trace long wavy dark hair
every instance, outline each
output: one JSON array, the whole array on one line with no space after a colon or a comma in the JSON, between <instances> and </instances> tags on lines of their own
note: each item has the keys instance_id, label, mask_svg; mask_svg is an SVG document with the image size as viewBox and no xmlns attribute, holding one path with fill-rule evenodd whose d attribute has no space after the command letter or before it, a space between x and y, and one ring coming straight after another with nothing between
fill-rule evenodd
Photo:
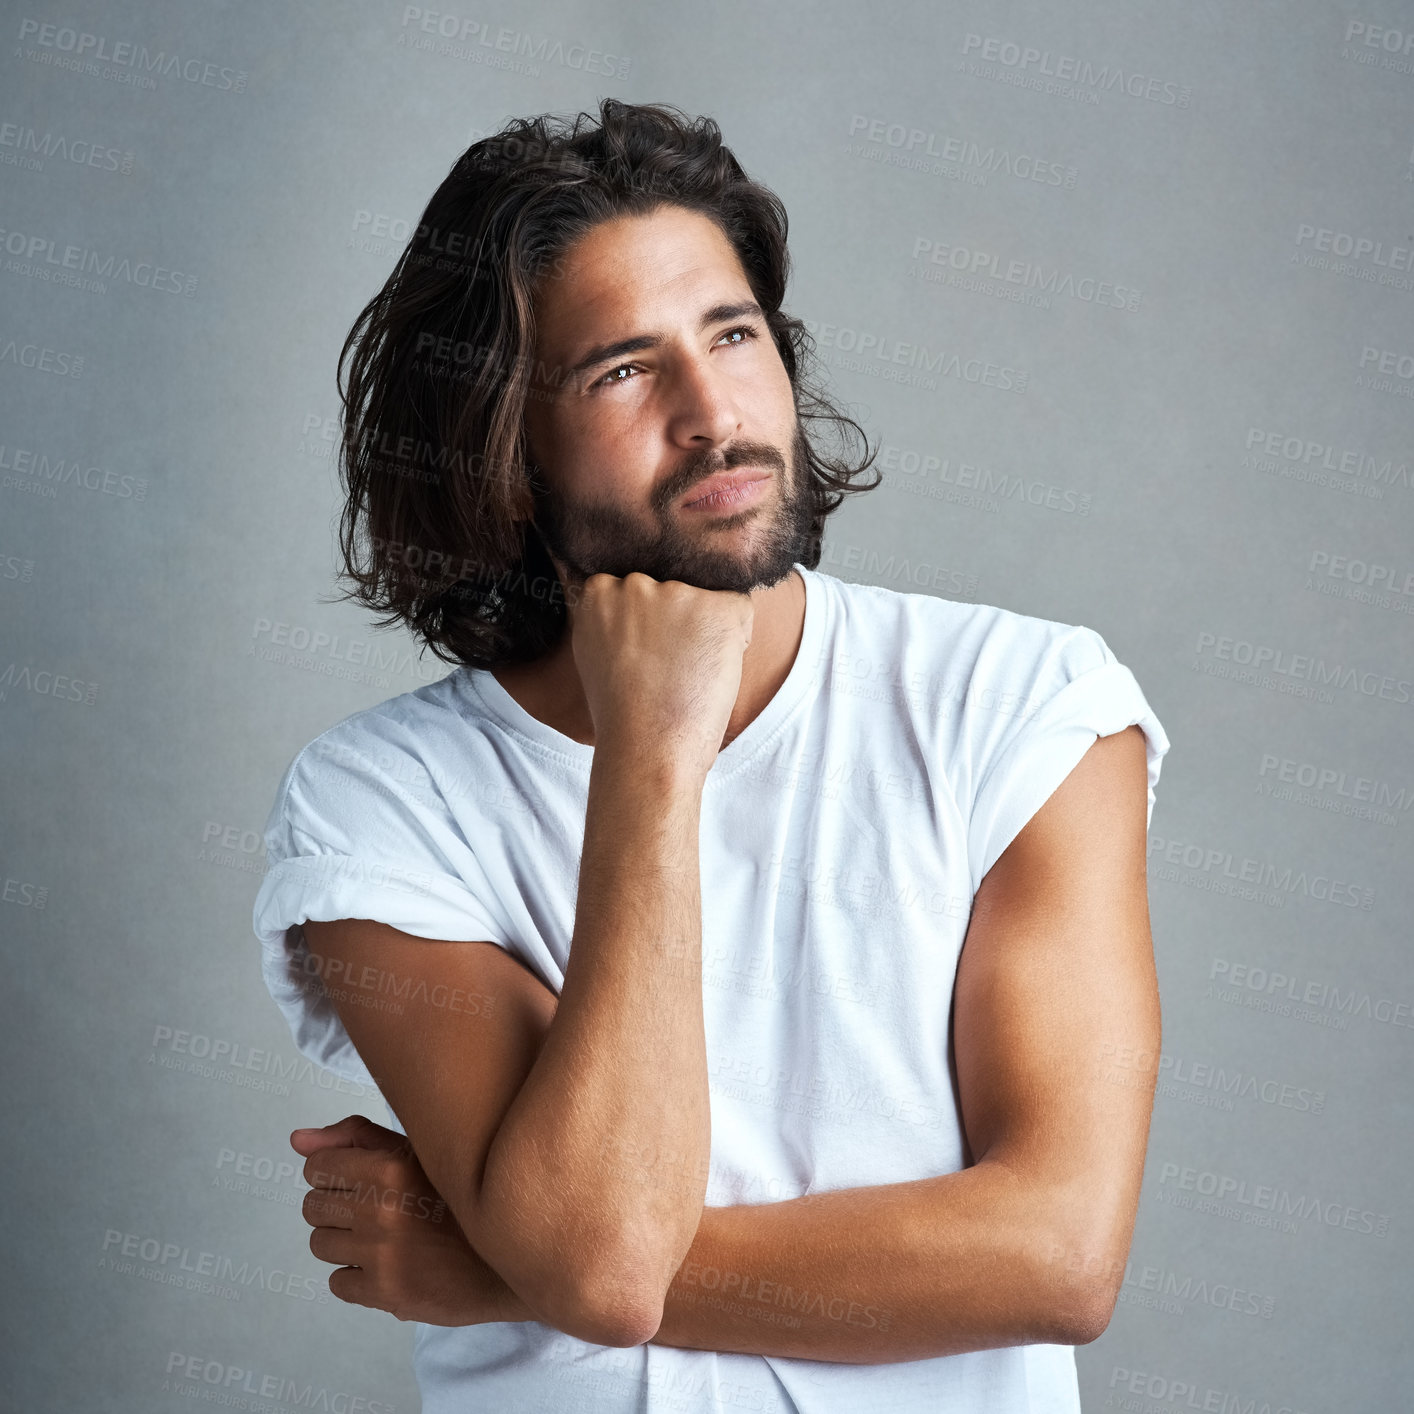
<instances>
[{"instance_id":1,"label":"long wavy dark hair","mask_svg":"<svg viewBox=\"0 0 1414 1414\"><path fill-rule=\"evenodd\" d=\"M875 459L862 428L805 379L814 348L802 322L780 311L789 272L786 210L775 193L747 177L710 117L691 118L673 107L604 100L594 117L520 119L467 148L435 192L389 278L358 316L340 351L337 382L344 412L339 466L346 497L340 524L341 578L354 586L342 595L384 615L380 628L403 621L437 656L454 665L486 668L539 658L557 643L567 622L563 591L534 522L536 493L544 490L542 470L528 461L523 422L532 387L556 371L533 368L535 283L555 270L567 249L596 224L674 203L715 220L735 249L789 376L806 457L815 528L800 563L818 567L825 520L849 494L879 485L854 483ZM811 435L817 428L834 435L833 456L820 452Z\"/></svg>"}]
</instances>

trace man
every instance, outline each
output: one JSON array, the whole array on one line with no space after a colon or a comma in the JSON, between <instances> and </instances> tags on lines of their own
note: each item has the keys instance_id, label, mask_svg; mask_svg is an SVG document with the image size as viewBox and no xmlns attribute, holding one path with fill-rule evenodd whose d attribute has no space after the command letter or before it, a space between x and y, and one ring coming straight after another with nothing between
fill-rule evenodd
<instances>
[{"instance_id":1,"label":"man","mask_svg":"<svg viewBox=\"0 0 1414 1414\"><path fill-rule=\"evenodd\" d=\"M1073 1348L1104 1330L1118 1293L1138 1199L1161 1034L1145 885L1145 834L1166 737L1132 677L1093 630L1006 611L844 582L817 571L824 522L865 467L823 457L809 431L855 427L804 385L804 331L784 313L785 212L740 170L709 121L606 100L596 124L521 123L469 150L434 197L395 274L354 326L345 434L345 560L363 601L405 621L458 669L328 729L287 768L265 836L271 865L254 908L267 982L304 1053L352 1078L376 1082L398 1131L358 1117L291 1137L306 1163L311 1252L334 1265L333 1294L419 1322L414 1361L426 1411L559 1409L1079 1411Z\"/></svg>"}]
</instances>

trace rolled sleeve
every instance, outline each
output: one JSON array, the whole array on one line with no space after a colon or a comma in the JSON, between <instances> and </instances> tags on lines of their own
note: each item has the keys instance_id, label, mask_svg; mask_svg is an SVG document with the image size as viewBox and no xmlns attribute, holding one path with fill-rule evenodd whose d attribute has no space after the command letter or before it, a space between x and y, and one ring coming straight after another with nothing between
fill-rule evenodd
<instances>
[{"instance_id":1,"label":"rolled sleeve","mask_svg":"<svg viewBox=\"0 0 1414 1414\"><path fill-rule=\"evenodd\" d=\"M994 863L1076 765L1096 739L1138 724L1144 732L1147 758L1147 794L1146 821L1151 820L1161 760L1170 747L1167 736L1129 668L1118 662L1100 635L1088 630L1062 659L1063 685L1022 719L993 758L975 795L969 827L969 855L973 893Z\"/></svg>"},{"instance_id":2,"label":"rolled sleeve","mask_svg":"<svg viewBox=\"0 0 1414 1414\"><path fill-rule=\"evenodd\" d=\"M264 835L268 868L253 907L253 929L261 944L261 977L287 1022L299 1053L349 1080L375 1085L333 1006L300 925L309 920L370 919L429 940L507 942L505 928L470 849L445 803L398 781L372 757L342 748L331 752L320 739L298 755L283 778ZM360 999L376 1005L380 983L375 964L370 986L359 988Z\"/></svg>"}]
</instances>

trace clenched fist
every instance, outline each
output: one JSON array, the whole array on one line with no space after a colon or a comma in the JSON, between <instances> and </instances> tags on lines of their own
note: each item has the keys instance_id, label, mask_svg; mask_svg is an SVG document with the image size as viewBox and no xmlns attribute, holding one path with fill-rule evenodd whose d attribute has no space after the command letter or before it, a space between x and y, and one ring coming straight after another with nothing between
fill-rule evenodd
<instances>
[{"instance_id":1,"label":"clenched fist","mask_svg":"<svg viewBox=\"0 0 1414 1414\"><path fill-rule=\"evenodd\" d=\"M600 573L586 578L571 614L571 649L594 726L596 751L605 746L641 759L650 756L706 776L721 746L740 688L743 656L753 636L754 604L749 594L701 589L679 581L659 581L637 571L621 578Z\"/></svg>"}]
</instances>

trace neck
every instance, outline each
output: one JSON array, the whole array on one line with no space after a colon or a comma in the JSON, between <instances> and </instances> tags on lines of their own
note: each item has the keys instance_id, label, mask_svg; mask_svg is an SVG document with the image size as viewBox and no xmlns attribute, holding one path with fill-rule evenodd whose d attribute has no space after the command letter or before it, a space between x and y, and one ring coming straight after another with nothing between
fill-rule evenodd
<instances>
[{"instance_id":1,"label":"neck","mask_svg":"<svg viewBox=\"0 0 1414 1414\"><path fill-rule=\"evenodd\" d=\"M743 657L740 689L726 728L723 745L730 743L755 719L776 694L790 672L802 640L806 593L802 576L793 569L779 584L750 592L754 607L752 638ZM555 648L539 660L492 670L497 680L525 710L571 739L593 746L594 730L572 652L568 627Z\"/></svg>"}]
</instances>

